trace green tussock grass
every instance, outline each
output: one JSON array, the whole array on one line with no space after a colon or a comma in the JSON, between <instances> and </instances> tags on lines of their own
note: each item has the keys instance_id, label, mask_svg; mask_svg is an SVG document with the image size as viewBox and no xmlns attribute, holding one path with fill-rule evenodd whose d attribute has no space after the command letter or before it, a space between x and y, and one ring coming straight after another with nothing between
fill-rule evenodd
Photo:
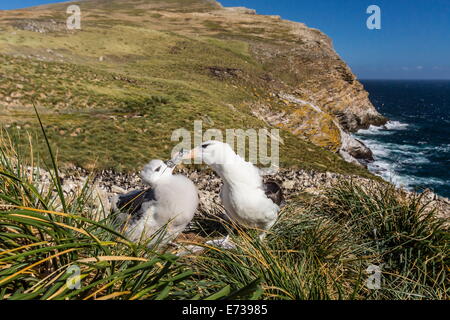
<instances>
[{"instance_id":1,"label":"green tussock grass","mask_svg":"<svg viewBox=\"0 0 450 320\"><path fill-rule=\"evenodd\" d=\"M448 299L449 290L448 269L448 256L449 234L443 220L436 218L434 211L420 201L420 196L408 198L398 190L375 183L364 189L348 181L332 189L321 199L299 200L288 205L265 241L261 242L243 231L238 231L232 239L238 247L234 250L212 250L194 261L202 280L208 279L227 283L234 289L247 285L260 284L258 298L269 299L319 300L342 299L404 300L413 299ZM367 269L370 265L379 266L381 271L381 289L371 289L366 285L369 275Z\"/></svg>"},{"instance_id":2,"label":"green tussock grass","mask_svg":"<svg viewBox=\"0 0 450 320\"><path fill-rule=\"evenodd\" d=\"M93 190L87 186L89 182L70 196L64 194L61 186L58 168L49 145L47 150L51 159L50 164L46 167L50 175L47 186L42 185L40 168L30 169L36 162L26 162L21 156L23 151L7 136L3 135L1 140L0 153L0 299L16 300L35 299L47 300L88 299L106 300L111 299L174 299L215 298L209 294L199 295L194 281L192 281L193 273L187 265L178 261L178 257L169 252L157 251L158 241L150 248L143 244L136 244L129 241L119 232L113 216L106 215L102 204L92 205ZM72 282L68 282L73 276L73 267L78 268L81 287L72 287ZM228 295L220 291L212 293L219 297Z\"/></svg>"},{"instance_id":3,"label":"green tussock grass","mask_svg":"<svg viewBox=\"0 0 450 320\"><path fill-rule=\"evenodd\" d=\"M56 159L43 129L41 133L47 152L46 160L32 157L32 144L27 148L17 144L3 130L0 147L0 299L297 299L448 299L448 230L432 209L417 196L409 196L391 187L375 183L364 188L346 181L319 197L302 197L289 203L282 211L279 219L264 241L259 241L256 231L239 229L219 221L225 228L232 231L236 249L226 250L207 247L202 253L180 257L175 256L170 249L130 242L118 230L114 218L93 198L95 194L88 179L81 189L66 195L61 186ZM371 290L366 287L367 269L370 264L381 266L382 274L381 290ZM81 285L80 289L70 289L67 282L72 265L80 268ZM204 236L212 232L204 227L211 224L206 219L197 217L195 227L189 232L197 232ZM38 167L45 168L50 173L49 185L43 186Z\"/></svg>"}]
</instances>

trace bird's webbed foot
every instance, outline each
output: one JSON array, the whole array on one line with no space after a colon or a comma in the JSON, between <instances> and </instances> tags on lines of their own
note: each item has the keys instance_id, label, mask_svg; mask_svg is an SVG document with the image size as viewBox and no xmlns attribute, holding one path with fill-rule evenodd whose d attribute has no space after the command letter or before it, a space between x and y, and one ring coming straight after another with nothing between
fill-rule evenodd
<instances>
[{"instance_id":1,"label":"bird's webbed foot","mask_svg":"<svg viewBox=\"0 0 450 320\"><path fill-rule=\"evenodd\" d=\"M206 242L206 244L212 246L222 248L227 250L236 249L236 244L231 240L229 236L224 237L226 238L211 240Z\"/></svg>"}]
</instances>

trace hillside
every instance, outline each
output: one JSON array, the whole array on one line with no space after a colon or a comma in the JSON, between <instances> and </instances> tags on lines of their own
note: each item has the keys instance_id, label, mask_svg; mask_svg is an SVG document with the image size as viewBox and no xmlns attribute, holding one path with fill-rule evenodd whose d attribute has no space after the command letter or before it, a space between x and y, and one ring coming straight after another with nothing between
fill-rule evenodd
<instances>
[{"instance_id":1,"label":"hillside","mask_svg":"<svg viewBox=\"0 0 450 320\"><path fill-rule=\"evenodd\" d=\"M331 40L318 30L274 16L262 16L247 8L225 8L211 0L89 0L76 2L82 9L82 30L68 31L65 24L67 3L10 11L0 11L0 300L344 300L449 300L448 253L449 201L426 189L421 194L400 189L370 174L358 161L369 160L372 152L350 135L351 131L386 122L370 103L367 92L332 48ZM118 195L144 189L156 195L138 204L147 216L180 215L176 202L182 193L173 188L171 197L159 197L161 189L148 190L137 171L152 158L167 159L176 143L170 140L174 130L185 127L192 133L194 120L203 120L203 129L279 128L281 133L281 168L276 175L263 178L279 184L285 201L264 241L259 236L262 229L244 228L228 218L219 194L224 179L202 166L180 166L176 171L189 178L198 189L200 203L192 220L171 244L163 244L161 235L170 230L173 218L160 230L135 242L127 236L128 223L118 219L124 212L113 211ZM223 239L228 234L235 248L221 248L206 241ZM129 216L148 221L140 210ZM165 313L180 314L180 308L166 308ZM38 109L45 130L41 130L34 106ZM156 208L166 201L173 210ZM253 192L244 195L255 204ZM41 158L51 159L45 167Z\"/></svg>"},{"instance_id":2,"label":"hillside","mask_svg":"<svg viewBox=\"0 0 450 320\"><path fill-rule=\"evenodd\" d=\"M216 1L196 0L88 0L71 3L80 5L82 13L82 30L68 31L65 24L67 3L42 6L20 10L0 12L0 92L1 124L11 132L33 131L37 128L31 101L36 102L60 161L69 166L81 166L88 169L107 168L133 171L150 158L168 158L175 142L169 141L173 130L183 127L192 131L194 120L203 120L203 129L214 128L280 128L283 141L280 152L282 166L369 176L364 168L344 161L338 152L348 160L355 162L353 158L370 158L370 152L346 133L375 124L382 124L385 120L370 103L367 93L348 67L334 51L331 40L318 30L309 28L303 24L282 20L276 16L263 16L244 8L224 8ZM22 133L20 137L25 144L27 137Z\"/></svg>"}]
</instances>

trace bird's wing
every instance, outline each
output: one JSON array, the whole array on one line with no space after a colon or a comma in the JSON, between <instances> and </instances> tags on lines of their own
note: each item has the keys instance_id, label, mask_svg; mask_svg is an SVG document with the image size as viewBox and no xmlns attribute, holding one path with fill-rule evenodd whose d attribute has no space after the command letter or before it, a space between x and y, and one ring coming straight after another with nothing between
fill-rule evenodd
<instances>
[{"instance_id":1,"label":"bird's wing","mask_svg":"<svg viewBox=\"0 0 450 320\"><path fill-rule=\"evenodd\" d=\"M226 183L224 183L220 191L220 196L222 204L225 209L225 210L229 216L236 218L237 216L234 210L233 206L231 202L231 197L229 188L228 188Z\"/></svg>"},{"instance_id":2,"label":"bird's wing","mask_svg":"<svg viewBox=\"0 0 450 320\"><path fill-rule=\"evenodd\" d=\"M226 209L228 206L229 201L228 194L228 190L225 190L225 185L222 185L219 195L223 205Z\"/></svg>"},{"instance_id":3,"label":"bird's wing","mask_svg":"<svg viewBox=\"0 0 450 320\"><path fill-rule=\"evenodd\" d=\"M144 212L143 208L143 204L156 201L155 193L153 189L150 188L145 190L136 190L123 195L119 196L115 206L120 212L125 213L131 215L133 219L140 219Z\"/></svg>"},{"instance_id":4,"label":"bird's wing","mask_svg":"<svg viewBox=\"0 0 450 320\"><path fill-rule=\"evenodd\" d=\"M280 207L284 205L284 199L282 189L277 183L273 181L269 181L269 182L264 183L264 190L267 197Z\"/></svg>"}]
</instances>

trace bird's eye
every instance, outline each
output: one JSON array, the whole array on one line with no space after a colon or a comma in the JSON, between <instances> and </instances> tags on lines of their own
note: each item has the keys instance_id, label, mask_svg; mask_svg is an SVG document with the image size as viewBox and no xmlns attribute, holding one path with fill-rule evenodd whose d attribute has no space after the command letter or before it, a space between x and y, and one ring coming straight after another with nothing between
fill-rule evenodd
<instances>
[{"instance_id":1,"label":"bird's eye","mask_svg":"<svg viewBox=\"0 0 450 320\"><path fill-rule=\"evenodd\" d=\"M159 172L161 170L161 166L159 167L154 171Z\"/></svg>"},{"instance_id":2,"label":"bird's eye","mask_svg":"<svg viewBox=\"0 0 450 320\"><path fill-rule=\"evenodd\" d=\"M203 144L202 147L203 149L207 148L210 144Z\"/></svg>"}]
</instances>

